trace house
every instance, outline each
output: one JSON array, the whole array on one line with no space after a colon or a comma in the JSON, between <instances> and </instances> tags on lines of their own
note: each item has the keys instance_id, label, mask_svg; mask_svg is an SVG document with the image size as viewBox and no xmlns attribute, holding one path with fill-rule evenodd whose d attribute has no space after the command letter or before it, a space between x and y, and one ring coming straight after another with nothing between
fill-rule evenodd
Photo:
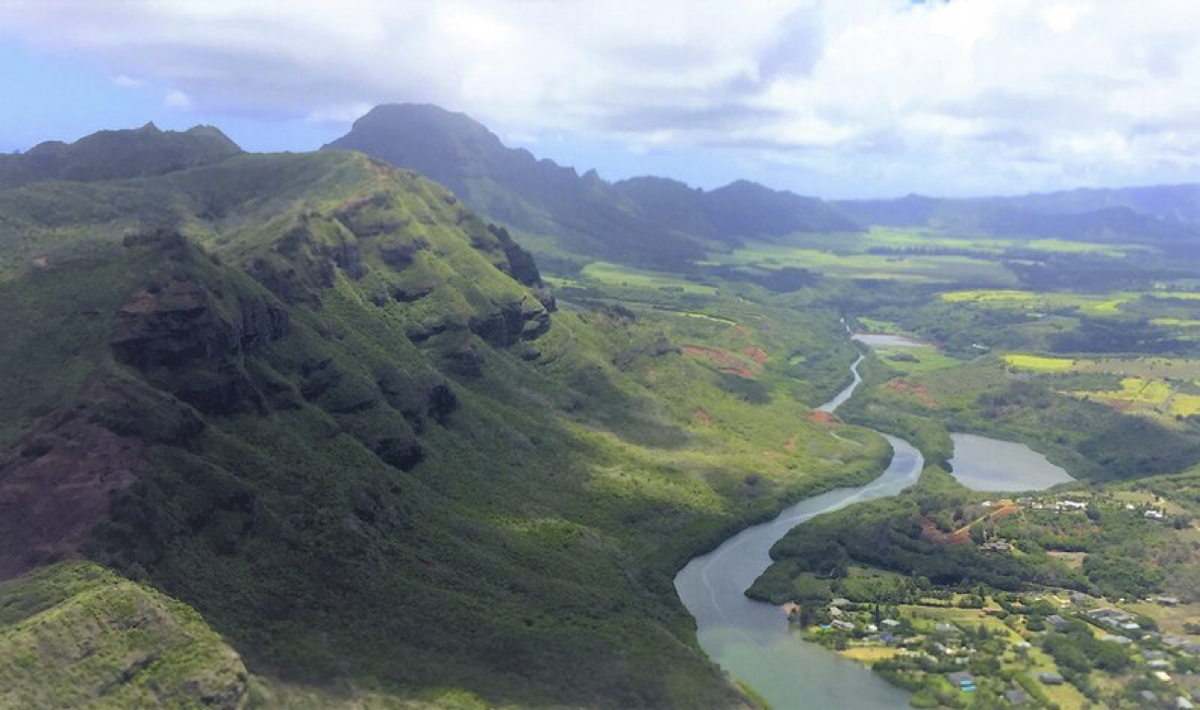
<instances>
[{"instance_id":1,"label":"house","mask_svg":"<svg viewBox=\"0 0 1200 710\"><path fill-rule=\"evenodd\" d=\"M1109 607L1088 611L1087 616L1095 621L1114 626L1134 621L1134 615L1119 609Z\"/></svg>"},{"instance_id":2,"label":"house","mask_svg":"<svg viewBox=\"0 0 1200 710\"><path fill-rule=\"evenodd\" d=\"M1169 668L1171 664L1167 659L1155 659L1147 662L1147 667L1152 670L1165 670Z\"/></svg>"},{"instance_id":3,"label":"house","mask_svg":"<svg viewBox=\"0 0 1200 710\"><path fill-rule=\"evenodd\" d=\"M1053 615L1046 617L1046 622L1056 629L1061 629L1069 624L1068 620L1057 614L1053 614Z\"/></svg>"},{"instance_id":4,"label":"house","mask_svg":"<svg viewBox=\"0 0 1200 710\"><path fill-rule=\"evenodd\" d=\"M1176 699L1174 707L1178 710L1194 710L1195 706L1190 700L1185 697L1181 696Z\"/></svg>"},{"instance_id":5,"label":"house","mask_svg":"<svg viewBox=\"0 0 1200 710\"><path fill-rule=\"evenodd\" d=\"M1148 690L1142 690L1140 693L1141 698L1148 703L1158 704L1158 700L1157 696L1152 692Z\"/></svg>"},{"instance_id":6,"label":"house","mask_svg":"<svg viewBox=\"0 0 1200 710\"><path fill-rule=\"evenodd\" d=\"M855 627L853 623L835 619L831 622L831 626L838 629L848 631L853 631Z\"/></svg>"},{"instance_id":7,"label":"house","mask_svg":"<svg viewBox=\"0 0 1200 710\"><path fill-rule=\"evenodd\" d=\"M840 617L843 613L841 609L835 606L829 606L828 611L831 617Z\"/></svg>"},{"instance_id":8,"label":"house","mask_svg":"<svg viewBox=\"0 0 1200 710\"><path fill-rule=\"evenodd\" d=\"M1160 521L1164 520L1166 516L1163 512L1157 510L1147 510L1144 514L1145 518Z\"/></svg>"},{"instance_id":9,"label":"house","mask_svg":"<svg viewBox=\"0 0 1200 710\"><path fill-rule=\"evenodd\" d=\"M830 606L835 607L841 607L850 605L852 603L849 599L843 598L835 598L830 602Z\"/></svg>"},{"instance_id":10,"label":"house","mask_svg":"<svg viewBox=\"0 0 1200 710\"><path fill-rule=\"evenodd\" d=\"M891 628L895 628L900 626L902 622L896 621L898 620L888 618L881 621L880 624L883 626Z\"/></svg>"},{"instance_id":11,"label":"house","mask_svg":"<svg viewBox=\"0 0 1200 710\"><path fill-rule=\"evenodd\" d=\"M1161 670L1157 670L1151 674L1154 678L1164 683L1171 683L1171 676L1166 672Z\"/></svg>"},{"instance_id":12,"label":"house","mask_svg":"<svg viewBox=\"0 0 1200 710\"><path fill-rule=\"evenodd\" d=\"M1065 509L1086 510L1088 506L1087 502L1072 500L1065 500L1060 503Z\"/></svg>"},{"instance_id":13,"label":"house","mask_svg":"<svg viewBox=\"0 0 1200 710\"><path fill-rule=\"evenodd\" d=\"M1038 675L1039 681L1046 685L1062 685L1064 682L1064 678L1060 673L1054 672L1043 672Z\"/></svg>"},{"instance_id":14,"label":"house","mask_svg":"<svg viewBox=\"0 0 1200 710\"><path fill-rule=\"evenodd\" d=\"M1141 629L1141 627L1138 623L1134 622L1126 622L1119 625L1119 628L1126 631L1136 631Z\"/></svg>"},{"instance_id":15,"label":"house","mask_svg":"<svg viewBox=\"0 0 1200 710\"><path fill-rule=\"evenodd\" d=\"M1131 644L1133 640L1123 635L1105 634L1100 637L1100 640L1118 644L1118 645L1125 646Z\"/></svg>"},{"instance_id":16,"label":"house","mask_svg":"<svg viewBox=\"0 0 1200 710\"><path fill-rule=\"evenodd\" d=\"M977 689L973 675L965 671L958 671L947 674L947 678L951 684L966 692L973 692Z\"/></svg>"},{"instance_id":17,"label":"house","mask_svg":"<svg viewBox=\"0 0 1200 710\"><path fill-rule=\"evenodd\" d=\"M941 622L935 623L935 632L940 633L958 633L959 631L958 627L952 624Z\"/></svg>"},{"instance_id":18,"label":"house","mask_svg":"<svg viewBox=\"0 0 1200 710\"><path fill-rule=\"evenodd\" d=\"M1023 689L1010 689L1003 694L1008 703L1014 706L1024 705L1030 701L1030 697Z\"/></svg>"},{"instance_id":19,"label":"house","mask_svg":"<svg viewBox=\"0 0 1200 710\"><path fill-rule=\"evenodd\" d=\"M990 541L983 543L980 547L982 550L999 553L1007 553L1011 551L1012 547L1009 543L1002 541Z\"/></svg>"},{"instance_id":20,"label":"house","mask_svg":"<svg viewBox=\"0 0 1200 710\"><path fill-rule=\"evenodd\" d=\"M1179 604L1179 600L1177 597L1169 596L1158 596L1156 602L1163 606L1176 606Z\"/></svg>"}]
</instances>

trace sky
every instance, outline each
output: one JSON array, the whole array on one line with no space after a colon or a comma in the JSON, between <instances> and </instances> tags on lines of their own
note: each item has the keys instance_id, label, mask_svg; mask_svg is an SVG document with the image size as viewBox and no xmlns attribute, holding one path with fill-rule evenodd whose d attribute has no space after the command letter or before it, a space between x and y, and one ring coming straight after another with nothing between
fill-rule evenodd
<instances>
[{"instance_id":1,"label":"sky","mask_svg":"<svg viewBox=\"0 0 1200 710\"><path fill-rule=\"evenodd\" d=\"M153 120L161 129L216 124L249 151L311 150L346 132L354 119L379 102L428 102L473 115L513 146L613 179L657 173L710 189L740 178L822 197L1007 194L1068 188L1200 181L1200 4L1191 0L657 0L650 2L571 0L178 0L0 0L0 151L24 150L45 139L71 140L103 128L136 127Z\"/></svg>"}]
</instances>

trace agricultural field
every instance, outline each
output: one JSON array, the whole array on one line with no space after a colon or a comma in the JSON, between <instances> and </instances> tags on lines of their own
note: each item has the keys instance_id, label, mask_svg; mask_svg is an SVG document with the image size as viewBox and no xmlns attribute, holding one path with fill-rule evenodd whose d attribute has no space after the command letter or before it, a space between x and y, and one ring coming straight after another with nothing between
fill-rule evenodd
<instances>
[{"instance_id":1,"label":"agricultural field","mask_svg":"<svg viewBox=\"0 0 1200 710\"><path fill-rule=\"evenodd\" d=\"M947 292L940 295L941 299L947 302L987 308L1018 310L1032 315L1066 311L1076 311L1089 316L1113 316L1121 314L1123 305L1139 298L1140 294L1132 293L1100 294L1048 293L1019 290L996 290L983 289Z\"/></svg>"},{"instance_id":2,"label":"agricultural field","mask_svg":"<svg viewBox=\"0 0 1200 710\"><path fill-rule=\"evenodd\" d=\"M876 347L872 348L875 355L891 370L902 376L924 373L952 368L962 364L961 360L944 355L937 347L930 345L915 347L910 346L900 347Z\"/></svg>"},{"instance_id":3,"label":"agricultural field","mask_svg":"<svg viewBox=\"0 0 1200 710\"><path fill-rule=\"evenodd\" d=\"M752 242L729 253L710 254L708 259L698 265L747 267L769 271L790 268L806 269L830 278L885 281L913 284L950 284L966 282L981 283L997 286L1015 286L1018 278L998 262L982 258L952 254L889 254L837 251L773 243Z\"/></svg>"},{"instance_id":4,"label":"agricultural field","mask_svg":"<svg viewBox=\"0 0 1200 710\"><path fill-rule=\"evenodd\" d=\"M584 289L591 287L605 290L611 295L634 295L641 291L648 291L691 296L714 296L718 289L711 284L694 281L674 273L635 268L607 262L591 262L585 266L573 278L546 277L547 282L556 288L568 291Z\"/></svg>"},{"instance_id":5,"label":"agricultural field","mask_svg":"<svg viewBox=\"0 0 1200 710\"><path fill-rule=\"evenodd\" d=\"M1171 419L1200 415L1200 360L1157 358L1117 358L1077 359L1024 354L1007 354L1002 357L1011 368L1043 374L1078 373L1106 374L1120 376L1119 386L1111 389L1063 390L1074 396L1104 403L1114 408L1131 414L1154 415Z\"/></svg>"}]
</instances>

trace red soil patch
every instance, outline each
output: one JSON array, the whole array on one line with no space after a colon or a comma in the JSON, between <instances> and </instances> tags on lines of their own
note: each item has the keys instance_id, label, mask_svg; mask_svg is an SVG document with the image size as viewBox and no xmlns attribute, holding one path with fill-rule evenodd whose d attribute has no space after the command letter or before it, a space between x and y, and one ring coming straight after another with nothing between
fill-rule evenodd
<instances>
[{"instance_id":1,"label":"red soil patch","mask_svg":"<svg viewBox=\"0 0 1200 710\"><path fill-rule=\"evenodd\" d=\"M707 424L712 422L711 416L705 410L701 408L697 408L694 413L694 417L696 421Z\"/></svg>"},{"instance_id":2,"label":"red soil patch","mask_svg":"<svg viewBox=\"0 0 1200 710\"><path fill-rule=\"evenodd\" d=\"M736 358L731 354L720 349L702 346L690 345L684 345L681 349L684 354L690 356L697 357L721 364L736 363Z\"/></svg>"},{"instance_id":3,"label":"red soil patch","mask_svg":"<svg viewBox=\"0 0 1200 710\"><path fill-rule=\"evenodd\" d=\"M759 364L764 364L768 357L766 352L760 347L749 346L743 350L744 354L750 357L755 362Z\"/></svg>"},{"instance_id":4,"label":"red soil patch","mask_svg":"<svg viewBox=\"0 0 1200 710\"><path fill-rule=\"evenodd\" d=\"M897 391L914 395L923 404L928 407L933 408L937 406L935 400L929 395L926 387L922 386L916 386L904 379L896 379L888 382L885 386L889 388Z\"/></svg>"},{"instance_id":5,"label":"red soil patch","mask_svg":"<svg viewBox=\"0 0 1200 710\"><path fill-rule=\"evenodd\" d=\"M1014 514L1020 510L1018 506L1010 504L997 509L986 515L963 526L951 533L942 532L931 519L925 516L921 516L918 521L921 528L921 536L924 540L948 546L960 546L972 543L970 536L970 527L982 521L990 519L999 520Z\"/></svg>"},{"instance_id":6,"label":"red soil patch","mask_svg":"<svg viewBox=\"0 0 1200 710\"><path fill-rule=\"evenodd\" d=\"M988 516L992 519L999 520L1007 517L1021 510L1018 506L1010 504L997 509Z\"/></svg>"},{"instance_id":7,"label":"red soil patch","mask_svg":"<svg viewBox=\"0 0 1200 710\"><path fill-rule=\"evenodd\" d=\"M692 345L685 345L681 347L682 354L706 360L721 366L717 368L720 372L734 375L748 379L753 379L757 375L756 371L733 354L726 351L711 347Z\"/></svg>"},{"instance_id":8,"label":"red soil patch","mask_svg":"<svg viewBox=\"0 0 1200 710\"><path fill-rule=\"evenodd\" d=\"M939 529L934 522L925 516L921 516L918 520L921 530L921 536L923 540L951 547L969 545L971 541L968 527L961 528L951 533L947 533Z\"/></svg>"},{"instance_id":9,"label":"red soil patch","mask_svg":"<svg viewBox=\"0 0 1200 710\"><path fill-rule=\"evenodd\" d=\"M838 421L837 417L831 413L825 411L815 410L810 413L809 418L810 421L823 424L832 424Z\"/></svg>"},{"instance_id":10,"label":"red soil patch","mask_svg":"<svg viewBox=\"0 0 1200 710\"><path fill-rule=\"evenodd\" d=\"M796 435L794 432L788 439L784 445L784 449L789 452L794 451L795 447L796 439Z\"/></svg>"}]
</instances>

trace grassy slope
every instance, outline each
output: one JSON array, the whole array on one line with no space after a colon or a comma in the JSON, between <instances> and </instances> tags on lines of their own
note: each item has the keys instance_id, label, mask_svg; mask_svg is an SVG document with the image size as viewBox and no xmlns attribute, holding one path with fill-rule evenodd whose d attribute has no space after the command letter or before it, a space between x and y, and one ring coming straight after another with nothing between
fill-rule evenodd
<instances>
[{"instance_id":1,"label":"grassy slope","mask_svg":"<svg viewBox=\"0 0 1200 710\"><path fill-rule=\"evenodd\" d=\"M183 710L194 708L244 709L248 699L248 676L240 658L203 621L194 610L155 591L122 578L94 564L77 562L51 566L0 586L0 706L31 708L105 708L156 707Z\"/></svg>"},{"instance_id":2,"label":"grassy slope","mask_svg":"<svg viewBox=\"0 0 1200 710\"><path fill-rule=\"evenodd\" d=\"M7 408L0 429L6 448L39 417L77 397L88 378L138 379L197 405L207 427L184 439L160 435L135 413L133 425L93 401L97 421L141 442L155 473L125 490L85 547L95 557L193 604L246 657L250 667L291 683L352 679L392 697L425 698L437 688L462 688L488 704L690 707L745 703L712 668L691 640L691 621L673 599L669 579L687 557L729 530L813 489L872 474L883 452L880 441L846 428L847 443L812 422L787 391L828 392L838 384L833 364L807 371L788 338L737 312L736 331L719 321L706 332L694 318L677 334L655 312L633 321L603 313L558 313L548 333L501 348L467 329L508 303L530 318L540 311L534 294L496 269L504 260L480 223L438 187L351 155L241 156L217 165L146 180L85 185L45 184L0 194L0 209L10 234L0 250L0 285L18 307L3 311L5 331L40 336L4 340ZM209 314L225 325L246 321L245 302L262 303L289 313L287 334L252 341L226 367L203 357L132 366L114 359L108 342L119 325L116 310L133 295L168 293L181 280L203 292ZM680 341L705 341L741 348L768 346L769 356L750 377L733 376L676 349ZM455 393L458 409L434 416L429 399L439 385ZM190 240L123 238L164 225L185 231ZM417 444L421 462L386 463L388 447ZM801 343L807 358L837 334L831 326ZM244 381L248 388L216 402L203 393L227 387ZM778 421L795 421L791 439L780 435ZM397 292L430 294L412 301L396 300ZM480 372L462 367L464 347Z\"/></svg>"}]
</instances>

